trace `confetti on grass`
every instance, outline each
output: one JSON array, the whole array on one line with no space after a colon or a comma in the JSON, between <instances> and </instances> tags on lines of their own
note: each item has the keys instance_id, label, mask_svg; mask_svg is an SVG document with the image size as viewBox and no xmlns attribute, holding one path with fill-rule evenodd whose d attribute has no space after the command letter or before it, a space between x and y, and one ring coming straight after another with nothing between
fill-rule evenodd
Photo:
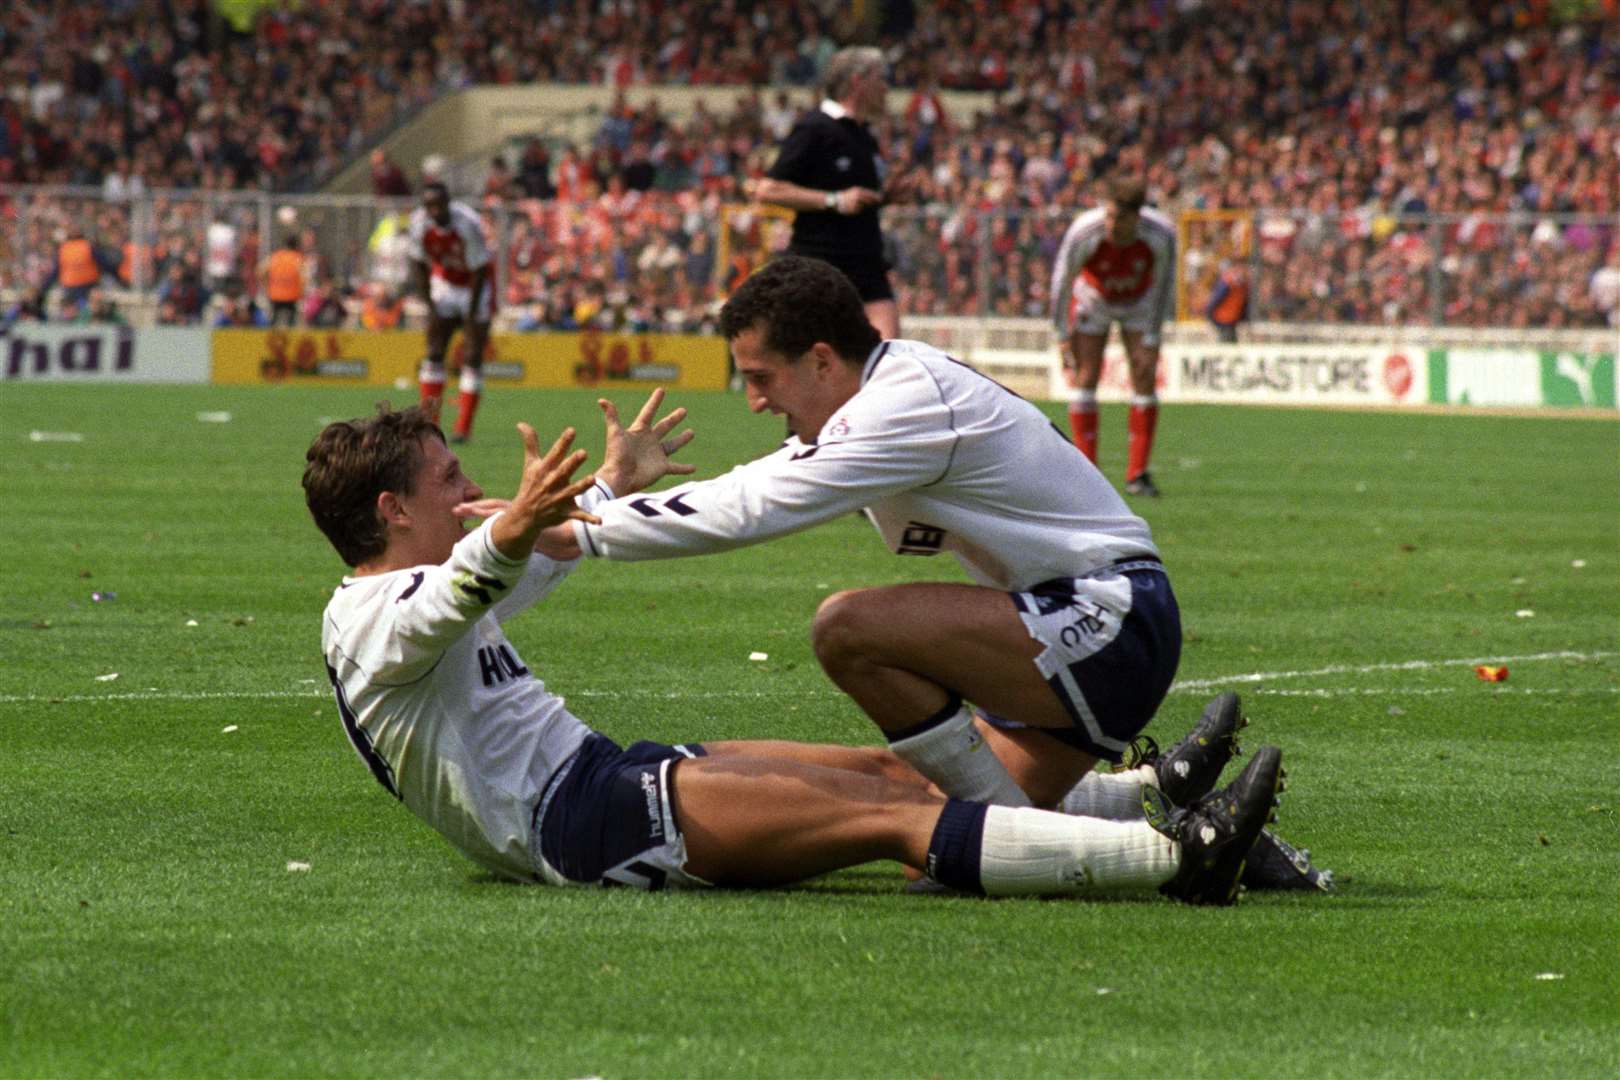
<instances>
[{"instance_id":1,"label":"confetti on grass","mask_svg":"<svg viewBox=\"0 0 1620 1080\"><path fill-rule=\"evenodd\" d=\"M1490 682L1502 682L1508 679L1508 668L1504 666L1478 665L1474 669L1476 675L1480 680Z\"/></svg>"},{"instance_id":2,"label":"confetti on grass","mask_svg":"<svg viewBox=\"0 0 1620 1080\"><path fill-rule=\"evenodd\" d=\"M768 654L764 652L755 651L750 653L748 659L755 662L762 662L769 659Z\"/></svg>"}]
</instances>

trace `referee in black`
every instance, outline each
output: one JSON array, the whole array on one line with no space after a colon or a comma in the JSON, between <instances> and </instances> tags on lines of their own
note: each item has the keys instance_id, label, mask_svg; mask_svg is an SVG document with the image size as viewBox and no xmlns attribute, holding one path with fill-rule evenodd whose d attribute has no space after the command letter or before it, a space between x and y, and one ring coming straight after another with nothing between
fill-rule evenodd
<instances>
[{"instance_id":1,"label":"referee in black","mask_svg":"<svg viewBox=\"0 0 1620 1080\"><path fill-rule=\"evenodd\" d=\"M888 277L878 210L885 199L886 167L868 121L882 113L887 89L886 62L879 48L855 46L840 50L828 61L823 80L824 101L797 121L782 144L774 164L754 188L757 200L796 210L788 253L819 258L833 264L854 282L868 318L884 339L899 337L899 312Z\"/></svg>"}]
</instances>

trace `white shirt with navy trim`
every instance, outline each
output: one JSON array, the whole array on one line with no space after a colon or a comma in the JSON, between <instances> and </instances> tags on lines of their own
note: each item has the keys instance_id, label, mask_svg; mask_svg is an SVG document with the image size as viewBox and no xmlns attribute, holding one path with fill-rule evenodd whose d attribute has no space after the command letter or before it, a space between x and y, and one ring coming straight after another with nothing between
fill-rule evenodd
<instances>
[{"instance_id":1,"label":"white shirt with navy trim","mask_svg":"<svg viewBox=\"0 0 1620 1080\"><path fill-rule=\"evenodd\" d=\"M1055 578L1079 576L1126 557L1158 555L1147 524L1130 510L1106 478L1036 406L924 342L893 340L881 343L864 366L861 388L829 420L811 443L792 436L777 451L715 478L596 506L601 525L573 524L585 555L625 561L722 552L805 529L864 507L892 552L918 555L952 553L977 583L1016 592Z\"/></svg>"},{"instance_id":2,"label":"white shirt with navy trim","mask_svg":"<svg viewBox=\"0 0 1620 1080\"><path fill-rule=\"evenodd\" d=\"M489 534L491 519L459 540L448 562L344 580L326 607L321 644L350 742L381 784L474 861L503 876L531 882L537 878L530 856L531 817L548 778L576 751L590 731L532 671L503 633L501 622L541 600L577 565L536 555L523 562L511 562L494 547Z\"/></svg>"}]
</instances>

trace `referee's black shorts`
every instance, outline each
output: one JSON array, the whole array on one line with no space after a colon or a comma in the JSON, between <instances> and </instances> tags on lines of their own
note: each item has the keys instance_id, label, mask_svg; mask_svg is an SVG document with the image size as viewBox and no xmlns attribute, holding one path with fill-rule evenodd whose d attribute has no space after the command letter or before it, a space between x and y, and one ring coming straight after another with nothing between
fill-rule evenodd
<instances>
[{"instance_id":1,"label":"referee's black shorts","mask_svg":"<svg viewBox=\"0 0 1620 1080\"><path fill-rule=\"evenodd\" d=\"M829 263L844 273L853 283L863 303L896 299L887 275L889 267L881 255L861 258L844 255L830 255L820 252L799 251L789 247L785 253L817 258Z\"/></svg>"}]
</instances>

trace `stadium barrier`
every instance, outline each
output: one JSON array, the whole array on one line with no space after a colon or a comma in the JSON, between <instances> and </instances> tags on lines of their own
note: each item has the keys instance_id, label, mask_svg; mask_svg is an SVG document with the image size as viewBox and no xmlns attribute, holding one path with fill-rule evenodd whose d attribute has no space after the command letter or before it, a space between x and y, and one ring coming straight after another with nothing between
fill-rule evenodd
<instances>
[{"instance_id":1,"label":"stadium barrier","mask_svg":"<svg viewBox=\"0 0 1620 1080\"><path fill-rule=\"evenodd\" d=\"M582 333L493 333L482 368L485 381L491 384L532 388L642 386L659 385L682 390L720 390L727 386L729 363L724 343L713 336L657 334L613 334L590 330ZM426 342L423 331L376 331L325 329L263 330L222 330L213 331L212 382L230 385L266 385L290 382L337 385L414 385ZM456 338L449 367L460 368L460 337Z\"/></svg>"},{"instance_id":2,"label":"stadium barrier","mask_svg":"<svg viewBox=\"0 0 1620 1080\"><path fill-rule=\"evenodd\" d=\"M105 324L58 324L21 322L0 328L0 379L23 381L127 383L207 383L210 378L210 332L201 329L161 327L134 330L126 326Z\"/></svg>"}]
</instances>

